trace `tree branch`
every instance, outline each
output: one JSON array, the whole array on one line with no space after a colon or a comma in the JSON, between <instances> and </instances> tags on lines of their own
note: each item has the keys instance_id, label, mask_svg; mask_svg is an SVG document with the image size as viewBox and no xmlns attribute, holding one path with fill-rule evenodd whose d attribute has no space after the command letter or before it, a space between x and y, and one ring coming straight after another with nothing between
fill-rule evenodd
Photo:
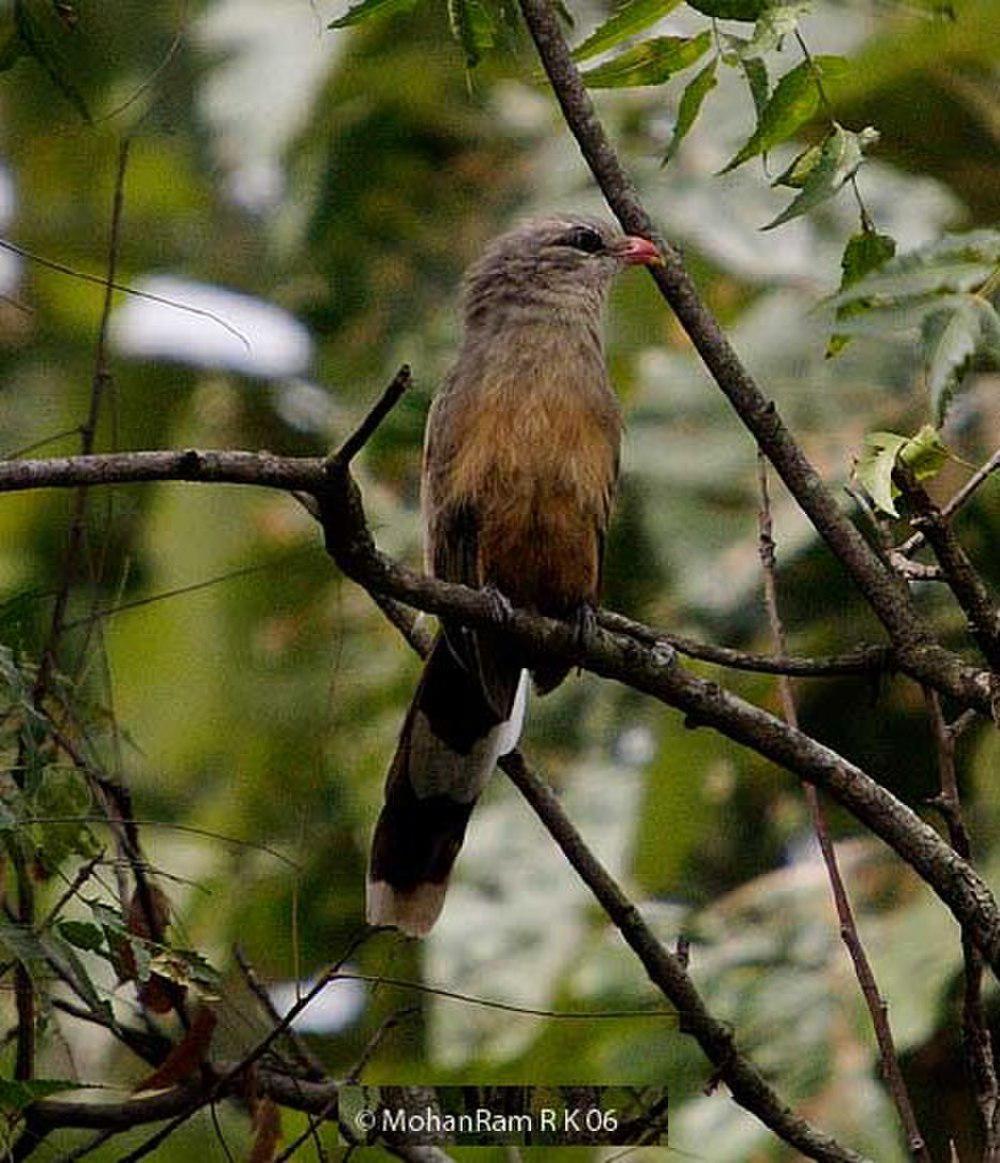
<instances>
[{"instance_id":1,"label":"tree branch","mask_svg":"<svg viewBox=\"0 0 1000 1163\"><path fill-rule=\"evenodd\" d=\"M710 1014L680 959L666 949L649 928L636 907L592 853L563 811L553 791L525 765L523 757L516 751L504 756L498 764L533 808L570 863L590 889L628 945L635 952L653 982L677 1009L682 1031L693 1035L738 1103L753 1114L785 1141L813 1160L858 1162L862 1157L816 1129L793 1112L770 1087L757 1069L738 1049L731 1028Z\"/></svg>"},{"instance_id":2,"label":"tree branch","mask_svg":"<svg viewBox=\"0 0 1000 1163\"><path fill-rule=\"evenodd\" d=\"M599 675L620 681L685 713L689 725L708 726L823 788L912 865L970 931L992 967L1000 974L1000 913L988 887L927 824L868 775L835 752L719 686L691 675L680 665L670 644L645 645L597 626L582 648L574 626L515 609L505 624L505 633L521 646L529 658L566 658ZM412 572L379 552L368 530L358 488L346 471L332 474L320 503L327 548L344 572L364 588L469 625L495 628L495 612L488 597L480 592Z\"/></svg>"},{"instance_id":3,"label":"tree branch","mask_svg":"<svg viewBox=\"0 0 1000 1163\"><path fill-rule=\"evenodd\" d=\"M320 497L344 468L335 458L285 457L263 452L188 449L101 454L34 460L0 461L0 493L52 487L69 489L80 484L105 485L147 482L182 482L249 485ZM678 651L722 665L771 673L836 674L875 672L888 665L986 715L993 715L1000 685L994 675L966 664L960 657L932 642L906 649L862 647L845 655L819 660L774 659L697 643L690 639L659 632L603 610L598 619L619 634L635 635L644 641L675 642ZM345 525L357 528L356 517L360 503L351 502ZM328 509L327 522L341 520ZM407 602L406 594L393 595Z\"/></svg>"},{"instance_id":4,"label":"tree branch","mask_svg":"<svg viewBox=\"0 0 1000 1163\"><path fill-rule=\"evenodd\" d=\"M991 966L1000 971L1000 912L986 885L919 817L854 765L806 735L712 683L693 676L678 664L670 641L646 642L598 628L582 652L573 626L516 610L505 630L532 655L563 656L604 677L621 681L683 712L691 724L712 727L827 791L911 864L969 930ZM473 625L495 628L495 611L488 598L476 591L415 573L378 552L367 526L360 495L351 475L333 459L280 457L264 453L189 450L100 455L89 457L0 463L0 491L48 486L72 487L83 479L96 484L132 481L175 480L246 484L312 493L318 500L328 550L347 575L374 594ZM988 715L992 712L996 678L931 643L918 650L926 665L913 666L913 649L893 653L901 668L914 677L926 669L934 676L927 684Z\"/></svg>"},{"instance_id":5,"label":"tree branch","mask_svg":"<svg viewBox=\"0 0 1000 1163\"><path fill-rule=\"evenodd\" d=\"M838 506L837 501L781 420L773 401L767 400L734 351L713 315L702 301L677 251L664 241L651 220L598 119L549 0L520 0L521 9L564 117L608 203L625 230L652 238L660 248L664 265L650 268L650 273L715 380L816 529L857 586L886 629L898 653L900 667L921 682L923 674L936 689L945 670L950 670L949 686L958 676L946 661L949 652L934 642L911 602L905 583L886 567ZM991 678L987 700L997 699L998 679Z\"/></svg>"},{"instance_id":6,"label":"tree branch","mask_svg":"<svg viewBox=\"0 0 1000 1163\"><path fill-rule=\"evenodd\" d=\"M997 449L986 463L980 466L941 509L941 517L949 518L967 503L967 502L991 474L1000 470L1000 449ZM905 557L910 557L927 542L923 532L917 531L901 544L896 552Z\"/></svg>"},{"instance_id":7,"label":"tree branch","mask_svg":"<svg viewBox=\"0 0 1000 1163\"><path fill-rule=\"evenodd\" d=\"M899 1061L888 1015L888 1007L882 996L859 931L850 898L841 872L823 803L817 788L807 782L805 792L815 833L830 885L842 939L850 958L875 1034L883 1076L903 1127L911 1156L922 1163L931 1163L931 1156L919 1127ZM766 459L758 451L759 511L759 551L764 579L765 604L775 648L783 652L785 648L785 631L778 604L775 548ZM785 722L794 729L799 727L798 711L790 677L779 675L778 686Z\"/></svg>"},{"instance_id":8,"label":"tree branch","mask_svg":"<svg viewBox=\"0 0 1000 1163\"><path fill-rule=\"evenodd\" d=\"M893 476L917 516L913 523L918 524L934 552L948 585L969 621L970 632L992 668L1000 673L1000 609L954 532L949 521L908 467L901 464L894 469Z\"/></svg>"},{"instance_id":9,"label":"tree branch","mask_svg":"<svg viewBox=\"0 0 1000 1163\"><path fill-rule=\"evenodd\" d=\"M963 930L962 941L964 976L964 992L962 1010L962 1039L968 1076L974 1091L984 1138L983 1163L1000 1163L1000 1094L990 1029L983 1006L982 987L983 966L981 954ZM955 764L955 734L946 724L937 693L925 689L924 694L936 747L940 791L934 802L943 815L952 847L971 865L971 841L964 819Z\"/></svg>"}]
</instances>

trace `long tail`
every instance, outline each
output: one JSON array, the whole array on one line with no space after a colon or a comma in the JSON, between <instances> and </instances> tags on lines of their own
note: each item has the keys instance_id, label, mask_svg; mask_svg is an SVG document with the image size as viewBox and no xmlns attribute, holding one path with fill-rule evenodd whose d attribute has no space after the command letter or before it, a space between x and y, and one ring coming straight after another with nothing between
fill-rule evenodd
<instances>
[{"instance_id":1,"label":"long tail","mask_svg":"<svg viewBox=\"0 0 1000 1163\"><path fill-rule=\"evenodd\" d=\"M521 730L527 687L526 676L513 661L504 661L506 695L498 711L496 697L488 701L479 683L457 659L442 634L430 654L402 730L397 749L386 780L385 801L375 829L368 874L367 919L372 925L392 925L413 936L426 936L441 912L450 871L460 848L470 814L499 756L514 748Z\"/></svg>"}]
</instances>

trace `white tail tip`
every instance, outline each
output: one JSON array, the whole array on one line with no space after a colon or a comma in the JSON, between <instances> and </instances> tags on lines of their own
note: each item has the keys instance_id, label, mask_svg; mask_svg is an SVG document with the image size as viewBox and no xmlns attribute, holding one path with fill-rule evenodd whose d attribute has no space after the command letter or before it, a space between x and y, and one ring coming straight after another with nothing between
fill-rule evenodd
<instances>
[{"instance_id":1,"label":"white tail tip","mask_svg":"<svg viewBox=\"0 0 1000 1163\"><path fill-rule=\"evenodd\" d=\"M369 881L367 886L366 919L372 926L392 926L413 937L424 937L430 932L442 909L446 891L446 883L425 882L408 891L401 891L385 881Z\"/></svg>"}]
</instances>

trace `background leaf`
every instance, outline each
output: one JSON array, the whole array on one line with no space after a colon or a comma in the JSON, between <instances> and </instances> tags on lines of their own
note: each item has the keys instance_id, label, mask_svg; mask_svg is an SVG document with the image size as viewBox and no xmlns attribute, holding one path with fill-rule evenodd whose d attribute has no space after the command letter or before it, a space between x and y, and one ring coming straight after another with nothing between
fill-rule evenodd
<instances>
[{"instance_id":1,"label":"background leaf","mask_svg":"<svg viewBox=\"0 0 1000 1163\"><path fill-rule=\"evenodd\" d=\"M351 7L345 15L330 22L327 27L331 29L341 29L360 24L375 16L410 11L415 5L417 0L361 0L361 2Z\"/></svg>"},{"instance_id":2,"label":"background leaf","mask_svg":"<svg viewBox=\"0 0 1000 1163\"><path fill-rule=\"evenodd\" d=\"M849 239L841 259L841 291L850 287L872 272L879 269L895 255L896 243L893 238L870 229L864 229ZM826 353L828 358L839 354L851 340L846 334L834 332L829 339ZM865 300L837 307L836 320L840 321L865 308Z\"/></svg>"},{"instance_id":3,"label":"background leaf","mask_svg":"<svg viewBox=\"0 0 1000 1163\"><path fill-rule=\"evenodd\" d=\"M784 37L795 31L802 17L809 13L811 6L810 0L801 0L801 2L771 4L765 7L757 19L751 39L742 50L743 55L751 59L758 58L779 48Z\"/></svg>"},{"instance_id":4,"label":"background leaf","mask_svg":"<svg viewBox=\"0 0 1000 1163\"><path fill-rule=\"evenodd\" d=\"M837 125L824 141L817 154L808 149L777 181L789 185L801 184L801 191L786 209L762 229L769 230L805 213L836 194L857 171L863 161L863 150L878 137L877 133L870 129L855 133Z\"/></svg>"},{"instance_id":5,"label":"background leaf","mask_svg":"<svg viewBox=\"0 0 1000 1163\"><path fill-rule=\"evenodd\" d=\"M928 389L930 393L932 412L938 425L943 422L953 398L963 385L967 373L976 362L996 370L1000 367L1000 318L992 304L978 295L949 296L946 306L927 315L922 325L922 342Z\"/></svg>"},{"instance_id":6,"label":"background leaf","mask_svg":"<svg viewBox=\"0 0 1000 1163\"><path fill-rule=\"evenodd\" d=\"M621 53L613 59L584 73L583 79L590 88L614 88L662 84L676 73L688 67L701 57L710 46L712 34L707 30L693 38L671 37L653 38Z\"/></svg>"},{"instance_id":7,"label":"background leaf","mask_svg":"<svg viewBox=\"0 0 1000 1163\"><path fill-rule=\"evenodd\" d=\"M449 23L453 35L465 52L466 67L471 69L476 66L484 53L495 46L497 29L490 12L480 0L448 0Z\"/></svg>"},{"instance_id":8,"label":"background leaf","mask_svg":"<svg viewBox=\"0 0 1000 1163\"><path fill-rule=\"evenodd\" d=\"M855 472L858 479L867 491L876 507L882 512L894 517L900 516L894 504L898 491L892 481L892 475L900 451L909 439L905 436L889 432L875 432L865 437L864 450L856 465Z\"/></svg>"},{"instance_id":9,"label":"background leaf","mask_svg":"<svg viewBox=\"0 0 1000 1163\"><path fill-rule=\"evenodd\" d=\"M643 31L679 6L680 0L629 0L620 7L573 51L575 61L581 62L616 46L626 39Z\"/></svg>"},{"instance_id":10,"label":"background leaf","mask_svg":"<svg viewBox=\"0 0 1000 1163\"><path fill-rule=\"evenodd\" d=\"M767 0L688 0L689 6L705 15L718 19L741 21L755 21L765 8Z\"/></svg>"},{"instance_id":11,"label":"background leaf","mask_svg":"<svg viewBox=\"0 0 1000 1163\"><path fill-rule=\"evenodd\" d=\"M777 84L766 106L761 113L756 131L721 172L729 172L751 158L769 150L792 136L815 115L821 103L815 73L825 82L843 76L848 67L844 58L831 56L814 57L813 64L804 62L783 76Z\"/></svg>"},{"instance_id":12,"label":"background leaf","mask_svg":"<svg viewBox=\"0 0 1000 1163\"><path fill-rule=\"evenodd\" d=\"M694 124L703 103L709 92L716 87L718 58L715 58L686 86L679 105L677 120L674 133L664 159L664 165L674 156L682 141Z\"/></svg>"}]
</instances>

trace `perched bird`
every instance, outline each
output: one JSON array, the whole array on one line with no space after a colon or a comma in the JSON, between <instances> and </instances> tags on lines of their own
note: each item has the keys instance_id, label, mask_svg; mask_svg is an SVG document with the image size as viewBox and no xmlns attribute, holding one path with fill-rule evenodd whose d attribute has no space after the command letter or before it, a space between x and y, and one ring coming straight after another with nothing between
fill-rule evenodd
<instances>
[{"instance_id":1,"label":"perched bird","mask_svg":"<svg viewBox=\"0 0 1000 1163\"><path fill-rule=\"evenodd\" d=\"M422 491L427 569L441 579L490 590L500 609L507 603L559 618L579 616L597 604L605 537L616 486L622 426L619 405L610 386L602 348L602 311L612 278L624 267L661 262L653 242L624 234L605 221L575 215L531 221L495 240L467 273L464 290L464 332L459 356L430 408L425 437ZM414 936L425 936L441 912L448 878L473 807L499 756L516 746L528 693L523 658L500 630L467 629L445 621L424 669L387 776L384 804L374 834L368 877L367 916L370 924L392 925ZM542 695L556 687L570 670L566 661L532 663L535 687Z\"/></svg>"}]
</instances>

